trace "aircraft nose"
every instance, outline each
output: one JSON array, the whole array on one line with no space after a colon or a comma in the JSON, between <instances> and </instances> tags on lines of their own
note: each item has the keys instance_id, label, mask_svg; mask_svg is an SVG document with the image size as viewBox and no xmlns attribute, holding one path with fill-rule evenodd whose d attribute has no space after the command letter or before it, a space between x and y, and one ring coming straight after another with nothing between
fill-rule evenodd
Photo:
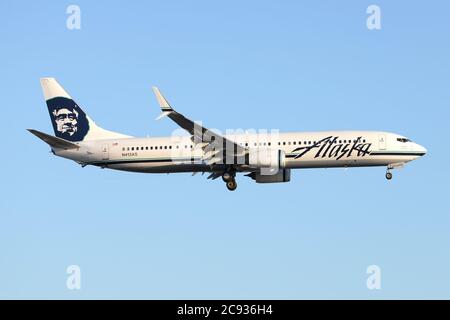
<instances>
[{"instance_id":1,"label":"aircraft nose","mask_svg":"<svg viewBox=\"0 0 450 320\"><path fill-rule=\"evenodd\" d=\"M417 147L417 151L420 153L422 153L421 156L425 155L427 153L427 149L423 146L418 144L415 146Z\"/></svg>"}]
</instances>

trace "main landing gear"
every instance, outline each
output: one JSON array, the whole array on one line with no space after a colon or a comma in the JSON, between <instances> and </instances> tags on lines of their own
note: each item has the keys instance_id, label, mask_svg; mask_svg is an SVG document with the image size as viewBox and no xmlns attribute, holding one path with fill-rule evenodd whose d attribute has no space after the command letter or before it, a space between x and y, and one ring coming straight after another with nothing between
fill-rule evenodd
<instances>
[{"instance_id":1,"label":"main landing gear","mask_svg":"<svg viewBox=\"0 0 450 320\"><path fill-rule=\"evenodd\" d=\"M226 171L228 172L224 172L222 176L222 180L226 183L226 188L227 186L228 190L232 191L236 190L237 186L237 184L235 178L235 173L230 172Z\"/></svg>"},{"instance_id":2,"label":"main landing gear","mask_svg":"<svg viewBox=\"0 0 450 320\"><path fill-rule=\"evenodd\" d=\"M227 182L226 181L226 185L228 189L228 190L232 191L236 190L237 186L237 184L235 180L236 179L233 179L231 180Z\"/></svg>"}]
</instances>

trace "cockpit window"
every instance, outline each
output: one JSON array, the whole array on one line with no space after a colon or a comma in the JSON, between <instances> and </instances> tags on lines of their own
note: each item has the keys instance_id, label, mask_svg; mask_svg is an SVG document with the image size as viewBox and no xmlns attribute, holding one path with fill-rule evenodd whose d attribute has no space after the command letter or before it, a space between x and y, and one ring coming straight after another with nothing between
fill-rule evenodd
<instances>
[{"instance_id":1,"label":"cockpit window","mask_svg":"<svg viewBox=\"0 0 450 320\"><path fill-rule=\"evenodd\" d=\"M411 142L411 140L406 138L397 138L397 141L404 143L409 142Z\"/></svg>"}]
</instances>

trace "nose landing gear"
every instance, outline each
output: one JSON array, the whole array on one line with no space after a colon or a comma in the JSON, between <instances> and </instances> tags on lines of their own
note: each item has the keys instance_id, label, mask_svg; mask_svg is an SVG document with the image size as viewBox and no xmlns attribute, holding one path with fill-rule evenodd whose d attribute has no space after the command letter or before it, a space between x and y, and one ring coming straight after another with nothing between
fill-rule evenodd
<instances>
[{"instance_id":1,"label":"nose landing gear","mask_svg":"<svg viewBox=\"0 0 450 320\"><path fill-rule=\"evenodd\" d=\"M391 172L392 169L400 169L404 167L405 163L406 162L400 162L398 163L393 163L388 165L387 167L386 174L385 176L387 180L391 180L393 176Z\"/></svg>"}]
</instances>

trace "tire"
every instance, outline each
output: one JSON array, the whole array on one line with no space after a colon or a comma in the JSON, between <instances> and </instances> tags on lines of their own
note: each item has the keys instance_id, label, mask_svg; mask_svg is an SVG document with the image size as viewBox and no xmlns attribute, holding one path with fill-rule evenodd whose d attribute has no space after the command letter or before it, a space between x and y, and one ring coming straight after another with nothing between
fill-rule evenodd
<instances>
[{"instance_id":1,"label":"tire","mask_svg":"<svg viewBox=\"0 0 450 320\"><path fill-rule=\"evenodd\" d=\"M388 172L386 174L386 178L387 180L391 180L392 178L392 173Z\"/></svg>"},{"instance_id":2,"label":"tire","mask_svg":"<svg viewBox=\"0 0 450 320\"><path fill-rule=\"evenodd\" d=\"M236 190L237 186L237 184L235 180L233 180L235 179L231 180L227 182L226 181L226 185L228 189L228 190L232 191Z\"/></svg>"},{"instance_id":3,"label":"tire","mask_svg":"<svg viewBox=\"0 0 450 320\"><path fill-rule=\"evenodd\" d=\"M222 179L225 182L227 182L233 179L233 177L229 172L225 172L224 174L223 172Z\"/></svg>"}]
</instances>

